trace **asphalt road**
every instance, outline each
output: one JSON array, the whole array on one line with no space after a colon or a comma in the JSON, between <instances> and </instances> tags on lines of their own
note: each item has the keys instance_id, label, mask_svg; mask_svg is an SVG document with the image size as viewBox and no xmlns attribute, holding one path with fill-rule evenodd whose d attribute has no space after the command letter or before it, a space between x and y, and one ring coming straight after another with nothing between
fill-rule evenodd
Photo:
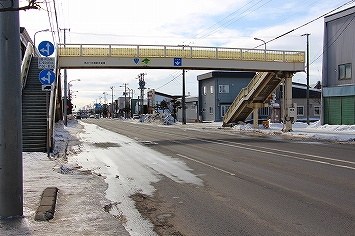
<instances>
[{"instance_id":1,"label":"asphalt road","mask_svg":"<svg viewBox=\"0 0 355 236\"><path fill-rule=\"evenodd\" d=\"M285 140L278 136L248 135L236 131L183 129L182 127L154 125L107 119L88 119L83 122L94 123L104 128L124 135L146 144L158 151L184 161L190 167L192 172L204 181L204 187L176 183L168 179L164 179L154 185L157 190L154 196L156 205L163 212L170 216L169 222L183 235L348 235L355 235L355 145L321 142L315 142L308 140Z\"/></svg>"}]
</instances>

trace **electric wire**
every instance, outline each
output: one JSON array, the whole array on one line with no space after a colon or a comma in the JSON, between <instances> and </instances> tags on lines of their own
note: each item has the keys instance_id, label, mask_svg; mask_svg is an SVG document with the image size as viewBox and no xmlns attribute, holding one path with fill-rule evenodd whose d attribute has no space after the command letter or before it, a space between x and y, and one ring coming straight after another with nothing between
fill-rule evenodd
<instances>
[{"instance_id":1,"label":"electric wire","mask_svg":"<svg viewBox=\"0 0 355 236\"><path fill-rule=\"evenodd\" d=\"M157 90L162 88L163 87L164 87L172 82L177 79L181 77L181 74L176 71L176 72L173 73L176 75L171 74L169 75L173 77L173 79L172 79L166 83L156 89Z\"/></svg>"},{"instance_id":2,"label":"electric wire","mask_svg":"<svg viewBox=\"0 0 355 236\"><path fill-rule=\"evenodd\" d=\"M54 13L55 17L56 24L57 28L58 37L58 41L60 44L61 40L59 27L58 16L56 6L56 0L53 0Z\"/></svg>"},{"instance_id":3,"label":"electric wire","mask_svg":"<svg viewBox=\"0 0 355 236\"><path fill-rule=\"evenodd\" d=\"M320 16L297 27L291 30L276 37L270 40L265 42L265 43L269 43L287 35L301 28L318 20L330 14L343 7L352 3L353 2L355 2L355 0L352 0L348 2ZM256 48L264 45L264 43L261 44L255 47Z\"/></svg>"},{"instance_id":4,"label":"electric wire","mask_svg":"<svg viewBox=\"0 0 355 236\"><path fill-rule=\"evenodd\" d=\"M323 57L324 51L327 47L328 48L338 41L338 40L342 34L346 31L352 22L354 21L355 17L354 15L349 21L348 23L346 22L344 22L342 26L339 29L333 36L330 40L328 40L326 44L323 47L323 49L319 56L318 56L313 60L309 63L311 64L315 63L322 55ZM343 29L343 27L346 23L346 25Z\"/></svg>"},{"instance_id":5,"label":"electric wire","mask_svg":"<svg viewBox=\"0 0 355 236\"><path fill-rule=\"evenodd\" d=\"M293 13L294 14L286 15L288 16L282 19L280 19L280 22L284 22L285 20L289 19L295 15L299 13L305 9L308 9L317 3L321 1L322 0L318 0L314 2L299 10ZM270 29L271 28L275 26L276 26L278 25L274 25L270 26L258 32L263 32ZM249 38L248 38L241 42L247 41L245 40L249 40ZM306 1L302 1L304 2L308 2L308 0L304 0Z\"/></svg>"},{"instance_id":6,"label":"electric wire","mask_svg":"<svg viewBox=\"0 0 355 236\"><path fill-rule=\"evenodd\" d=\"M50 30L52 35L53 42L56 42L55 37L53 25L53 22L52 21L50 12L51 12L49 8L51 6L48 6L48 1L45 1L46 7L46 9L47 13L50 26Z\"/></svg>"},{"instance_id":7,"label":"electric wire","mask_svg":"<svg viewBox=\"0 0 355 236\"><path fill-rule=\"evenodd\" d=\"M255 0L252 0L235 11L231 13L222 19L218 21L212 25L203 30L196 35L195 34L194 38L198 38L200 34L202 34L207 31L214 28L214 27L219 25L219 23L221 23L225 20L234 15L240 10L242 9L253 2ZM258 3L261 1L263 0L260 0Z\"/></svg>"},{"instance_id":8,"label":"electric wire","mask_svg":"<svg viewBox=\"0 0 355 236\"><path fill-rule=\"evenodd\" d=\"M203 36L197 38L197 40L202 39L204 39L208 37L214 33L216 32L223 27L225 27L229 26L234 23L242 19L248 15L249 15L259 9L272 1L273 0L270 0L259 6L256 5L263 1L261 0L260 1L253 5L249 8L242 12L238 19L237 17L239 16L236 16L229 20L228 21L217 28L208 33ZM251 8L255 7L253 6L258 6L257 7L251 11L248 12L248 10L253 9ZM244 13L246 14L243 14Z\"/></svg>"}]
</instances>

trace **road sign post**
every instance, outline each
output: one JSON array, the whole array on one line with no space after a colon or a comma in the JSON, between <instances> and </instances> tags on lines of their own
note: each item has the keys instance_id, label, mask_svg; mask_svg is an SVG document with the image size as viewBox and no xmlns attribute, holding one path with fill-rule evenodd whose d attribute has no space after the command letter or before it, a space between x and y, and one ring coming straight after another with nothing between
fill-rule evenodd
<instances>
[{"instance_id":1,"label":"road sign post","mask_svg":"<svg viewBox=\"0 0 355 236\"><path fill-rule=\"evenodd\" d=\"M42 70L39 75L39 79L42 84L46 85L50 85L54 82L55 78L55 73L53 71L49 70Z\"/></svg>"},{"instance_id":2,"label":"road sign post","mask_svg":"<svg viewBox=\"0 0 355 236\"><path fill-rule=\"evenodd\" d=\"M41 55L46 57L51 56L54 52L54 46L51 42L47 41L43 41L38 45L38 49Z\"/></svg>"}]
</instances>

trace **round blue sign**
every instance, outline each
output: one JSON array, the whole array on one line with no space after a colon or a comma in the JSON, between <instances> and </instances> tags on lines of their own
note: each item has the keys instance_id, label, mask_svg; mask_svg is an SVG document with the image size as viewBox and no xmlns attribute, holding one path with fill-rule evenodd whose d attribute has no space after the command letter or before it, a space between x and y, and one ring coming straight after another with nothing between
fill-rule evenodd
<instances>
[{"instance_id":1,"label":"round blue sign","mask_svg":"<svg viewBox=\"0 0 355 236\"><path fill-rule=\"evenodd\" d=\"M53 71L49 70L42 70L39 75L39 79L42 84L46 85L50 85L54 82L55 78L55 73Z\"/></svg>"},{"instance_id":2,"label":"round blue sign","mask_svg":"<svg viewBox=\"0 0 355 236\"><path fill-rule=\"evenodd\" d=\"M38 49L41 55L47 57L53 54L54 52L54 46L51 42L47 41L43 41L38 45Z\"/></svg>"}]
</instances>

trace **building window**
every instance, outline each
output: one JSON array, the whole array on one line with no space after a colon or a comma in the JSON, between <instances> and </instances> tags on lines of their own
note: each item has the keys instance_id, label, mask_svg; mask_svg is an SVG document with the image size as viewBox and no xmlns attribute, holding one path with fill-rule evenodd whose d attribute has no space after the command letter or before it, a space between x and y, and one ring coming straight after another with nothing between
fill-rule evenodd
<instances>
[{"instance_id":1,"label":"building window","mask_svg":"<svg viewBox=\"0 0 355 236\"><path fill-rule=\"evenodd\" d=\"M338 66L339 78L339 80L351 79L351 63L346 63L348 64L343 64Z\"/></svg>"},{"instance_id":2,"label":"building window","mask_svg":"<svg viewBox=\"0 0 355 236\"><path fill-rule=\"evenodd\" d=\"M212 114L213 114L213 107L209 107L209 113Z\"/></svg>"},{"instance_id":3,"label":"building window","mask_svg":"<svg viewBox=\"0 0 355 236\"><path fill-rule=\"evenodd\" d=\"M203 86L203 95L206 95L207 94L207 90L206 86Z\"/></svg>"},{"instance_id":4,"label":"building window","mask_svg":"<svg viewBox=\"0 0 355 236\"><path fill-rule=\"evenodd\" d=\"M229 85L219 85L219 93L229 93Z\"/></svg>"},{"instance_id":5,"label":"building window","mask_svg":"<svg viewBox=\"0 0 355 236\"><path fill-rule=\"evenodd\" d=\"M297 116L304 116L304 107L302 106L298 106L297 109Z\"/></svg>"},{"instance_id":6,"label":"building window","mask_svg":"<svg viewBox=\"0 0 355 236\"><path fill-rule=\"evenodd\" d=\"M321 111L321 107L319 106L315 106L314 109L314 116L320 116Z\"/></svg>"},{"instance_id":7,"label":"building window","mask_svg":"<svg viewBox=\"0 0 355 236\"><path fill-rule=\"evenodd\" d=\"M231 105L221 105L221 117L224 117L228 110L230 106Z\"/></svg>"},{"instance_id":8,"label":"building window","mask_svg":"<svg viewBox=\"0 0 355 236\"><path fill-rule=\"evenodd\" d=\"M214 86L210 86L210 93L213 94L214 92Z\"/></svg>"}]
</instances>

